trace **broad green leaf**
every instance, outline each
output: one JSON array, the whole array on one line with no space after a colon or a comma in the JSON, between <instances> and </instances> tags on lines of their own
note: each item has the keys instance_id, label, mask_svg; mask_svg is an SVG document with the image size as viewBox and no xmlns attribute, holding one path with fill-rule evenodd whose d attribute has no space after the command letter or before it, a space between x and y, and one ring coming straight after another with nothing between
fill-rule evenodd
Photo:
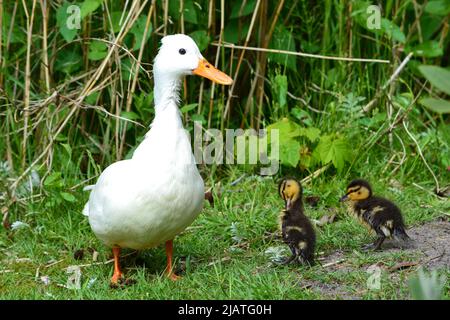
<instances>
[{"instance_id":1,"label":"broad green leaf","mask_svg":"<svg viewBox=\"0 0 450 320\"><path fill-rule=\"evenodd\" d=\"M338 138L334 139L332 135L322 136L318 145L314 151L322 163L325 164L332 162L334 166L338 171L342 171L344 167L346 162L350 161L352 157L351 154L351 149L347 142L344 138Z\"/></svg>"},{"instance_id":2,"label":"broad green leaf","mask_svg":"<svg viewBox=\"0 0 450 320\"><path fill-rule=\"evenodd\" d=\"M47 176L47 177L44 182L44 186L50 186L54 185L61 180L61 173L59 172L54 172Z\"/></svg>"},{"instance_id":3,"label":"broad green leaf","mask_svg":"<svg viewBox=\"0 0 450 320\"><path fill-rule=\"evenodd\" d=\"M388 37L392 39L401 43L405 43L406 39L405 35L397 25L391 21L385 18L381 18L381 26L382 30L386 33Z\"/></svg>"},{"instance_id":4,"label":"broad green leaf","mask_svg":"<svg viewBox=\"0 0 450 320\"><path fill-rule=\"evenodd\" d=\"M60 33L66 41L67 42L71 42L76 36L78 32L78 30L75 25L70 27L71 28L68 27L69 17L73 14L69 9L68 13L68 8L73 5L64 0L63 6L62 4L57 10L56 15L57 25ZM72 16L71 21L74 19Z\"/></svg>"},{"instance_id":5,"label":"broad green leaf","mask_svg":"<svg viewBox=\"0 0 450 320\"><path fill-rule=\"evenodd\" d=\"M422 65L418 67L420 71L431 84L441 91L449 95L450 95L450 71L441 67L428 65Z\"/></svg>"},{"instance_id":6,"label":"broad green leaf","mask_svg":"<svg viewBox=\"0 0 450 320\"><path fill-rule=\"evenodd\" d=\"M140 116L135 113L131 111L122 111L120 115L121 117L131 120L138 120Z\"/></svg>"},{"instance_id":7,"label":"broad green leaf","mask_svg":"<svg viewBox=\"0 0 450 320\"><path fill-rule=\"evenodd\" d=\"M65 200L69 202L75 202L76 200L75 196L69 193L65 192L60 192L61 197Z\"/></svg>"},{"instance_id":8,"label":"broad green leaf","mask_svg":"<svg viewBox=\"0 0 450 320\"><path fill-rule=\"evenodd\" d=\"M305 136L312 142L313 142L319 138L321 133L320 129L313 127L309 127L311 128L301 128L300 131L300 135Z\"/></svg>"},{"instance_id":9,"label":"broad green leaf","mask_svg":"<svg viewBox=\"0 0 450 320\"><path fill-rule=\"evenodd\" d=\"M196 24L198 23L196 8L196 5L195 5L193 0L185 0L183 4L184 4L183 9L183 17L185 22ZM172 18L177 21L181 20L180 19L180 1L169 1L169 13Z\"/></svg>"},{"instance_id":10,"label":"broad green leaf","mask_svg":"<svg viewBox=\"0 0 450 320\"><path fill-rule=\"evenodd\" d=\"M198 106L198 103L192 103L194 104L189 104L184 106L180 109L181 113L186 113L194 109Z\"/></svg>"},{"instance_id":11,"label":"broad green leaf","mask_svg":"<svg viewBox=\"0 0 450 320\"><path fill-rule=\"evenodd\" d=\"M72 49L67 48L58 52L55 64L55 70L63 72L67 74L71 74L79 70L82 66L82 57L77 51Z\"/></svg>"},{"instance_id":12,"label":"broad green leaf","mask_svg":"<svg viewBox=\"0 0 450 320\"><path fill-rule=\"evenodd\" d=\"M248 15L254 11L256 4L256 0L250 0L246 1L237 1L233 2L233 5L230 17L232 19Z\"/></svg>"},{"instance_id":13,"label":"broad green leaf","mask_svg":"<svg viewBox=\"0 0 450 320\"><path fill-rule=\"evenodd\" d=\"M95 11L98 7L102 4L103 0L84 0L84 1L81 6L81 17L84 18L88 15Z\"/></svg>"},{"instance_id":14,"label":"broad green leaf","mask_svg":"<svg viewBox=\"0 0 450 320\"><path fill-rule=\"evenodd\" d=\"M117 33L120 31L121 27L121 23L123 24L124 20L125 21L127 13L125 13L122 17L122 11L115 11L111 13L111 25L113 33ZM122 22L121 20L122 18ZM108 25L109 27L109 24Z\"/></svg>"},{"instance_id":15,"label":"broad green leaf","mask_svg":"<svg viewBox=\"0 0 450 320\"><path fill-rule=\"evenodd\" d=\"M93 105L95 104L100 93L100 91L97 91L89 95L85 98L85 102L88 104Z\"/></svg>"},{"instance_id":16,"label":"broad green leaf","mask_svg":"<svg viewBox=\"0 0 450 320\"><path fill-rule=\"evenodd\" d=\"M130 30L130 33L134 35L135 39L134 40L133 50L138 50L140 49L144 34L146 25L146 16L142 16L140 17L139 17ZM146 44L145 43L150 37L152 30L152 25L150 22L149 26L149 30L147 31L146 38L144 42L144 46Z\"/></svg>"},{"instance_id":17,"label":"broad green leaf","mask_svg":"<svg viewBox=\"0 0 450 320\"><path fill-rule=\"evenodd\" d=\"M279 139L281 144L282 144L300 135L300 131L301 127L297 124L295 122L291 121L287 118L283 118L283 119L277 122L270 125L266 128L269 135L270 137L270 131L276 129L274 130L279 130Z\"/></svg>"},{"instance_id":18,"label":"broad green leaf","mask_svg":"<svg viewBox=\"0 0 450 320\"><path fill-rule=\"evenodd\" d=\"M107 55L108 47L106 43L104 42L95 40L90 43L89 46L88 58L95 61L104 59Z\"/></svg>"},{"instance_id":19,"label":"broad green leaf","mask_svg":"<svg viewBox=\"0 0 450 320\"><path fill-rule=\"evenodd\" d=\"M205 124L206 122L206 121L203 115L199 114L194 114L190 116L192 121L195 122L201 122L201 124Z\"/></svg>"},{"instance_id":20,"label":"broad green leaf","mask_svg":"<svg viewBox=\"0 0 450 320\"><path fill-rule=\"evenodd\" d=\"M246 21L241 26L239 23L239 19L232 19L225 25L224 36L224 41L236 44L245 38L249 29L250 23L250 21Z\"/></svg>"},{"instance_id":21,"label":"broad green leaf","mask_svg":"<svg viewBox=\"0 0 450 320\"><path fill-rule=\"evenodd\" d=\"M297 141L292 139L280 144L280 160L283 165L288 165L292 167L296 167L300 159L300 143Z\"/></svg>"},{"instance_id":22,"label":"broad green leaf","mask_svg":"<svg viewBox=\"0 0 450 320\"><path fill-rule=\"evenodd\" d=\"M439 42L432 40L428 41L426 41L421 44L418 45L407 51L409 52L413 51L416 56L421 56L430 58L439 57L443 55L443 49L439 44Z\"/></svg>"},{"instance_id":23,"label":"broad green leaf","mask_svg":"<svg viewBox=\"0 0 450 320\"><path fill-rule=\"evenodd\" d=\"M437 99L428 97L419 100L422 105L435 112L440 113L449 114L450 112L450 101L445 100L441 99Z\"/></svg>"},{"instance_id":24,"label":"broad green leaf","mask_svg":"<svg viewBox=\"0 0 450 320\"><path fill-rule=\"evenodd\" d=\"M202 51L206 49L210 41L210 37L208 36L207 31L203 30L197 30L199 31L195 31L189 35L194 39L200 51Z\"/></svg>"},{"instance_id":25,"label":"broad green leaf","mask_svg":"<svg viewBox=\"0 0 450 320\"><path fill-rule=\"evenodd\" d=\"M450 1L448 0L435 0L433 1L429 1L425 7L425 12L434 15L447 16L450 12Z\"/></svg>"}]
</instances>

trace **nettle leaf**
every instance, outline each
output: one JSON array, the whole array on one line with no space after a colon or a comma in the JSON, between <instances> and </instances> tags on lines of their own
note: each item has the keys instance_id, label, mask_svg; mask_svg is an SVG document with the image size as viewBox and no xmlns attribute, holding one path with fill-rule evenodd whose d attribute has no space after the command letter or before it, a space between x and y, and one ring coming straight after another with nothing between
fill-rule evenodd
<instances>
[{"instance_id":1,"label":"nettle leaf","mask_svg":"<svg viewBox=\"0 0 450 320\"><path fill-rule=\"evenodd\" d=\"M441 99L437 99L428 97L427 98L423 98L419 100L420 103L429 109L435 112L440 113L449 114L450 112L450 101L445 100Z\"/></svg>"},{"instance_id":2,"label":"nettle leaf","mask_svg":"<svg viewBox=\"0 0 450 320\"><path fill-rule=\"evenodd\" d=\"M428 65L422 65L418 67L420 71L431 84L441 91L449 95L450 95L450 71L441 67Z\"/></svg>"},{"instance_id":3,"label":"nettle leaf","mask_svg":"<svg viewBox=\"0 0 450 320\"><path fill-rule=\"evenodd\" d=\"M447 16L450 12L450 1L446 0L435 0L433 1L429 1L425 7L425 12L434 15Z\"/></svg>"},{"instance_id":4,"label":"nettle leaf","mask_svg":"<svg viewBox=\"0 0 450 320\"><path fill-rule=\"evenodd\" d=\"M72 14L70 10L68 11L69 6L72 6L72 4L67 2L68 1L64 1L64 3L58 8L56 13L57 25L60 33L66 41L67 42L71 42L76 36L78 32L78 30L76 26L69 28L68 26L69 18Z\"/></svg>"},{"instance_id":5,"label":"nettle leaf","mask_svg":"<svg viewBox=\"0 0 450 320\"><path fill-rule=\"evenodd\" d=\"M84 18L90 14L97 10L97 8L101 5L104 0L86 0L82 3L81 7L80 12L81 10L81 18Z\"/></svg>"},{"instance_id":6,"label":"nettle leaf","mask_svg":"<svg viewBox=\"0 0 450 320\"><path fill-rule=\"evenodd\" d=\"M321 133L320 129L314 127L311 127L307 128L301 128L300 131L300 135L303 136L307 137L311 142L313 142L319 138Z\"/></svg>"},{"instance_id":7,"label":"nettle leaf","mask_svg":"<svg viewBox=\"0 0 450 320\"><path fill-rule=\"evenodd\" d=\"M130 30L130 33L134 35L135 39L133 50L139 50L141 47L142 42L144 35L146 25L146 21L147 17L141 16L136 21L133 26ZM145 45L145 43L150 37L152 30L152 25L150 22L149 26L149 30L147 31L146 38L144 42Z\"/></svg>"},{"instance_id":8,"label":"nettle leaf","mask_svg":"<svg viewBox=\"0 0 450 320\"><path fill-rule=\"evenodd\" d=\"M95 40L90 43L89 47L88 58L95 61L104 59L107 55L108 49L108 47L106 43L101 41Z\"/></svg>"},{"instance_id":9,"label":"nettle leaf","mask_svg":"<svg viewBox=\"0 0 450 320\"><path fill-rule=\"evenodd\" d=\"M270 137L270 131L276 129L274 130L279 130L279 135L280 143L282 144L289 141L296 137L300 136L300 131L301 127L297 124L295 122L291 121L287 118L283 118L283 119L277 122L270 125L266 128L269 135Z\"/></svg>"},{"instance_id":10,"label":"nettle leaf","mask_svg":"<svg viewBox=\"0 0 450 320\"><path fill-rule=\"evenodd\" d=\"M300 159L300 149L301 145L300 144L297 140L292 139L280 144L280 150L279 154L280 156L280 160L283 165L288 165L292 167L296 167Z\"/></svg>"},{"instance_id":11,"label":"nettle leaf","mask_svg":"<svg viewBox=\"0 0 450 320\"><path fill-rule=\"evenodd\" d=\"M345 162L349 162L351 159L351 149L348 144L344 137L340 137L336 138L332 135L325 135L327 136L322 136L314 152L323 165L332 162L334 167L341 172L345 165Z\"/></svg>"},{"instance_id":12,"label":"nettle leaf","mask_svg":"<svg viewBox=\"0 0 450 320\"><path fill-rule=\"evenodd\" d=\"M292 51L296 51L296 47L294 38L291 32L282 25L278 25L275 30L269 47L273 49ZM290 55L275 53L269 53L268 56L269 60L280 64L285 66L291 70L296 71L296 59L294 56Z\"/></svg>"},{"instance_id":13,"label":"nettle leaf","mask_svg":"<svg viewBox=\"0 0 450 320\"><path fill-rule=\"evenodd\" d=\"M230 17L231 19L249 15L251 13L254 11L256 4L256 0L250 0L248 1L238 1L234 2L234 3Z\"/></svg>"},{"instance_id":14,"label":"nettle leaf","mask_svg":"<svg viewBox=\"0 0 450 320\"><path fill-rule=\"evenodd\" d=\"M429 41L425 41L422 43L412 48L407 49L406 51L409 52L415 52L413 53L417 56L427 57L430 58L439 57L443 55L443 49L440 45L438 41L431 40Z\"/></svg>"},{"instance_id":15,"label":"nettle leaf","mask_svg":"<svg viewBox=\"0 0 450 320\"><path fill-rule=\"evenodd\" d=\"M190 35L194 40L196 43L200 51L202 51L206 49L207 48L210 41L210 37L209 36L205 30L197 30L199 31L192 32Z\"/></svg>"}]
</instances>

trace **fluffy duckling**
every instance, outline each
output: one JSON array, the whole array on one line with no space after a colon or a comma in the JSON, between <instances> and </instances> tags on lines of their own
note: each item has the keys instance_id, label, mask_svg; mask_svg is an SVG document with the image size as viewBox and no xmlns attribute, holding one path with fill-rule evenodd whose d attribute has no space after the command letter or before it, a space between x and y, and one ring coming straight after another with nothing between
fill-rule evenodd
<instances>
[{"instance_id":1,"label":"fluffy duckling","mask_svg":"<svg viewBox=\"0 0 450 320\"><path fill-rule=\"evenodd\" d=\"M405 224L400 209L392 202L384 198L373 196L371 185L365 180L361 179L357 179L350 182L346 189L346 194L340 198L340 202L350 200L348 208L350 213L355 216L366 226L377 234L377 238L374 243L364 247L364 249L369 249L378 250L386 238L394 238L398 240L406 241L410 239L405 230Z\"/></svg>"},{"instance_id":2,"label":"fluffy duckling","mask_svg":"<svg viewBox=\"0 0 450 320\"><path fill-rule=\"evenodd\" d=\"M304 213L302 194L302 186L298 181L292 178L284 178L279 185L279 193L281 197L285 202L285 207L280 214L280 223L283 241L288 245L293 255L283 262L283 264L287 264L296 259L302 263L307 263L311 265L314 263L314 253L316 237L314 229L311 223Z\"/></svg>"}]
</instances>

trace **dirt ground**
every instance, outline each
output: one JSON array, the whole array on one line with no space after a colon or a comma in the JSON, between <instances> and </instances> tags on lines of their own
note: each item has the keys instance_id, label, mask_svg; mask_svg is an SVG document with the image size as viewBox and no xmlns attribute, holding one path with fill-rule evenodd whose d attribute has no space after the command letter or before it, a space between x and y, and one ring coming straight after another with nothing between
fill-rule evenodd
<instances>
[{"instance_id":1,"label":"dirt ground","mask_svg":"<svg viewBox=\"0 0 450 320\"><path fill-rule=\"evenodd\" d=\"M406 231L412 240L409 244L401 244L394 240L386 240L382 247L382 251L373 253L380 256L390 253L402 252L412 256L417 257L412 261L398 261L398 264L390 268L381 264L380 266L385 272L389 272L391 280L401 281L396 273L398 270L405 269L415 270L420 266L430 269L439 269L443 268L450 269L450 223L449 219L445 218L426 223L422 225L413 227ZM367 288L352 289L348 288L342 283L324 283L316 281L303 282L304 286L319 290L321 294L332 299L360 299L363 294L367 292ZM321 264L330 271L345 272L349 272L356 271L356 267L348 263L351 253L340 251L336 251L319 259ZM367 269L369 265L362 268Z\"/></svg>"}]
</instances>

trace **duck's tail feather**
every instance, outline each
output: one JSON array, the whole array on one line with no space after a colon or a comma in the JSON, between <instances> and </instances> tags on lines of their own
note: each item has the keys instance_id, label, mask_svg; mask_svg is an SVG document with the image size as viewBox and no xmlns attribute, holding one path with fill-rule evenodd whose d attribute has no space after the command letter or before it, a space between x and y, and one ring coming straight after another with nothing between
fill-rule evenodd
<instances>
[{"instance_id":1,"label":"duck's tail feather","mask_svg":"<svg viewBox=\"0 0 450 320\"><path fill-rule=\"evenodd\" d=\"M393 235L395 239L401 241L406 242L410 242L411 240L411 239L406 232L405 228L402 226L394 229L394 231Z\"/></svg>"}]
</instances>

